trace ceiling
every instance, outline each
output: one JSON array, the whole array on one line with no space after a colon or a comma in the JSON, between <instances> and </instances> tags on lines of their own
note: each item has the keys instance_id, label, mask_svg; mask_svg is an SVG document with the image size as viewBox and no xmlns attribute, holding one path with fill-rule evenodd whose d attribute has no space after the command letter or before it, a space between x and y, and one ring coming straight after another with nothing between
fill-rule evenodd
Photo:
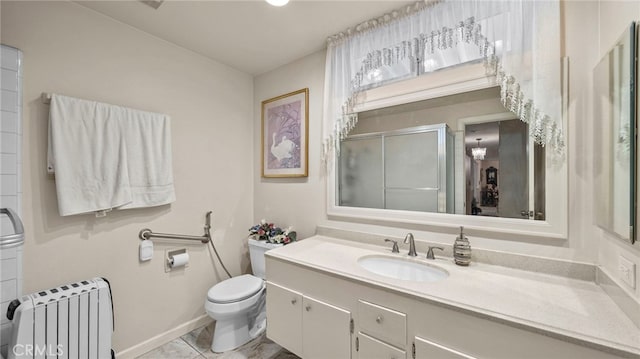
<instances>
[{"instance_id":1,"label":"ceiling","mask_svg":"<svg viewBox=\"0 0 640 359\"><path fill-rule=\"evenodd\" d=\"M396 0L386 1L356 0L347 1L337 0L294 0L282 7L274 7L261 0L218 0L200 1L166 0L156 9L137 0L115 1L81 1L77 3L163 39L249 74L259 75L325 48L327 37L363 22L414 2Z\"/></svg>"}]
</instances>

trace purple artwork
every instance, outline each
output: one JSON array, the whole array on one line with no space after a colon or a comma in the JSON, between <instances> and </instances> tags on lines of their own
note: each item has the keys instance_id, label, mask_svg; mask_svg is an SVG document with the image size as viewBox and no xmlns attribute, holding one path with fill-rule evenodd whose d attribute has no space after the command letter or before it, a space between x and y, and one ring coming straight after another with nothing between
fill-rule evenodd
<instances>
[{"instance_id":1,"label":"purple artwork","mask_svg":"<svg viewBox=\"0 0 640 359\"><path fill-rule=\"evenodd\" d=\"M273 107L268 109L266 115L266 124L267 148L264 150L268 151L267 164L267 169L280 169L301 168L301 140L302 104L302 100L292 102Z\"/></svg>"}]
</instances>

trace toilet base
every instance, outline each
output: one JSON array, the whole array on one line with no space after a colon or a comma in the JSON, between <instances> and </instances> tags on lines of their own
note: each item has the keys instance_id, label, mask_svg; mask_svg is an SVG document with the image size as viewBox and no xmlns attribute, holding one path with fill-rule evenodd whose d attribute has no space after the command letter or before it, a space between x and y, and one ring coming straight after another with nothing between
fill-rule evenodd
<instances>
[{"instance_id":1,"label":"toilet base","mask_svg":"<svg viewBox=\"0 0 640 359\"><path fill-rule=\"evenodd\" d=\"M241 319L235 318L232 320L222 320L216 321L215 326L211 349L213 352L220 353L236 349L262 334L266 329L266 319L263 319L251 328L249 325L249 318L245 317Z\"/></svg>"}]
</instances>

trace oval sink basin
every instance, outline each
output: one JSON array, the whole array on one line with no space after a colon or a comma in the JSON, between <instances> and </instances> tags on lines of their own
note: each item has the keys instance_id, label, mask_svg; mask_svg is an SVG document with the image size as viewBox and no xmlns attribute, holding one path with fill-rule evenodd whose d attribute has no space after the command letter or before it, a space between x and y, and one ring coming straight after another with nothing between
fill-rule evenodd
<instances>
[{"instance_id":1,"label":"oval sink basin","mask_svg":"<svg viewBox=\"0 0 640 359\"><path fill-rule=\"evenodd\" d=\"M438 267L401 258L396 258L384 256L366 256L358 259L358 264L369 272L390 278L402 280L427 282L431 282L441 280L449 276L447 271Z\"/></svg>"}]
</instances>

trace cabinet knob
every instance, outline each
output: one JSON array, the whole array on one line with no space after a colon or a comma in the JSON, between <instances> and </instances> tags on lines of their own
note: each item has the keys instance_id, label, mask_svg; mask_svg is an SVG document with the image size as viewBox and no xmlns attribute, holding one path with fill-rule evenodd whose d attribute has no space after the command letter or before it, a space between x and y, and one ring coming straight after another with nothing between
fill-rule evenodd
<instances>
[{"instance_id":1,"label":"cabinet knob","mask_svg":"<svg viewBox=\"0 0 640 359\"><path fill-rule=\"evenodd\" d=\"M380 324L383 320L383 317L379 315L378 317L377 315L376 322Z\"/></svg>"},{"instance_id":2,"label":"cabinet knob","mask_svg":"<svg viewBox=\"0 0 640 359\"><path fill-rule=\"evenodd\" d=\"M296 300L295 298L291 300L291 304L294 305L297 303L297 298Z\"/></svg>"},{"instance_id":3,"label":"cabinet knob","mask_svg":"<svg viewBox=\"0 0 640 359\"><path fill-rule=\"evenodd\" d=\"M312 306L308 305L305 307L306 311L310 311L311 309L311 307Z\"/></svg>"}]
</instances>

